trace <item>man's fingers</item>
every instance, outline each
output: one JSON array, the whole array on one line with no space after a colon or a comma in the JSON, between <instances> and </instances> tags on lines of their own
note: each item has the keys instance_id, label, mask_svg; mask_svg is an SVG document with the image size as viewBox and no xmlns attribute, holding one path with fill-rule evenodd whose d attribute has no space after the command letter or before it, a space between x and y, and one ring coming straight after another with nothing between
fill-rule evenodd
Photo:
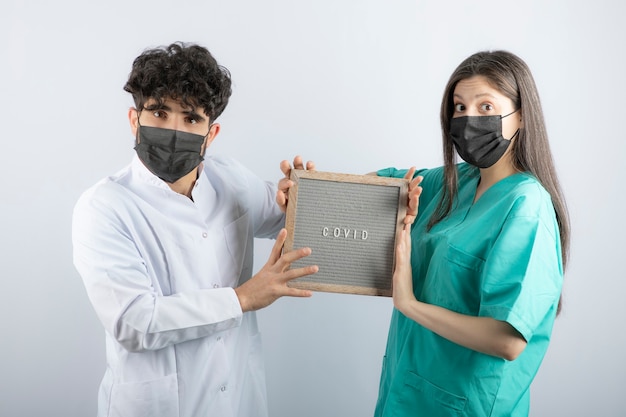
<instances>
[{"instance_id":1,"label":"man's fingers","mask_svg":"<svg viewBox=\"0 0 626 417\"><path fill-rule=\"evenodd\" d=\"M289 178L291 169L291 166L289 162L290 161L284 160L280 162L280 168L283 173L285 176L285 177Z\"/></svg>"},{"instance_id":2,"label":"man's fingers","mask_svg":"<svg viewBox=\"0 0 626 417\"><path fill-rule=\"evenodd\" d=\"M304 169L303 161L301 156L299 155L297 155L294 159L293 163L293 167L296 169Z\"/></svg>"},{"instance_id":3,"label":"man's fingers","mask_svg":"<svg viewBox=\"0 0 626 417\"><path fill-rule=\"evenodd\" d=\"M312 292L308 290L299 289L288 287L286 287L285 291L283 295L283 296L298 297L310 297L312 296Z\"/></svg>"},{"instance_id":4,"label":"man's fingers","mask_svg":"<svg viewBox=\"0 0 626 417\"><path fill-rule=\"evenodd\" d=\"M291 180L286 178L284 178L279 181L277 186L280 192L286 193L294 184L295 183Z\"/></svg>"},{"instance_id":5,"label":"man's fingers","mask_svg":"<svg viewBox=\"0 0 626 417\"><path fill-rule=\"evenodd\" d=\"M315 165L313 161L307 161L306 168L302 158L300 155L294 156L293 165L293 169L305 170L315 170ZM287 160L283 160L280 164L280 168L286 178L290 178L292 166Z\"/></svg>"},{"instance_id":6,"label":"man's fingers","mask_svg":"<svg viewBox=\"0 0 626 417\"><path fill-rule=\"evenodd\" d=\"M283 229L281 229L276 238L276 240L272 249L270 255L268 262L269 264L274 265L281 257L282 249L287 236L287 231L284 227Z\"/></svg>"},{"instance_id":7,"label":"man's fingers","mask_svg":"<svg viewBox=\"0 0 626 417\"><path fill-rule=\"evenodd\" d=\"M298 248L282 254L281 258L276 260L275 265L282 271L288 268L290 264L298 260L310 255L312 251L310 248Z\"/></svg>"},{"instance_id":8,"label":"man's fingers","mask_svg":"<svg viewBox=\"0 0 626 417\"><path fill-rule=\"evenodd\" d=\"M282 272L282 278L283 282L285 282L305 276L314 274L319 271L319 267L316 265L311 265L309 266L292 269Z\"/></svg>"},{"instance_id":9,"label":"man's fingers","mask_svg":"<svg viewBox=\"0 0 626 417\"><path fill-rule=\"evenodd\" d=\"M282 207L286 206L287 198L287 197L286 193L280 190L278 190L276 194L276 201L278 205L282 210Z\"/></svg>"}]
</instances>

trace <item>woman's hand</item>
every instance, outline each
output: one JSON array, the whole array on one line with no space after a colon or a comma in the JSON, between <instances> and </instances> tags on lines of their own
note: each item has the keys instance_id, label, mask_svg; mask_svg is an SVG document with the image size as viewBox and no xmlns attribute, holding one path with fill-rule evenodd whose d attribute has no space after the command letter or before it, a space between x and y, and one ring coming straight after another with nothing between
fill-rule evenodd
<instances>
[{"instance_id":1,"label":"woman's hand","mask_svg":"<svg viewBox=\"0 0 626 417\"><path fill-rule=\"evenodd\" d=\"M404 178L410 180L408 191L408 199L407 212L404 220L404 224L408 225L412 224L415 220L418 212L419 198L423 189L419 185L424 178L421 176L413 177L417 168L411 167L407 173Z\"/></svg>"},{"instance_id":2,"label":"woman's hand","mask_svg":"<svg viewBox=\"0 0 626 417\"><path fill-rule=\"evenodd\" d=\"M396 249L396 263L393 278L392 294L394 305L399 311L404 312L410 304L417 301L413 292L413 286L411 262L411 247L410 224L406 224L403 228L400 235L399 242Z\"/></svg>"},{"instance_id":3,"label":"woman's hand","mask_svg":"<svg viewBox=\"0 0 626 417\"><path fill-rule=\"evenodd\" d=\"M412 270L410 261L411 255L411 248L410 225L404 225L396 250L396 264L393 276L393 287L392 291L394 307L407 317L445 338L469 349L510 360L514 360L526 348L526 341L520 333L507 322L499 321L489 317L478 317L461 314L436 305L428 304L417 300L413 292Z\"/></svg>"}]
</instances>

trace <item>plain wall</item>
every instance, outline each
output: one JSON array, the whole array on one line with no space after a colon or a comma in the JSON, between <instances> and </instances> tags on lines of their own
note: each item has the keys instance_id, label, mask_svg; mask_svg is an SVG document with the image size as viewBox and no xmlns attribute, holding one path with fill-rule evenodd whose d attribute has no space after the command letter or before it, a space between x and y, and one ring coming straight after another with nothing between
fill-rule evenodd
<instances>
[{"instance_id":1,"label":"plain wall","mask_svg":"<svg viewBox=\"0 0 626 417\"><path fill-rule=\"evenodd\" d=\"M626 7L620 0L572 1L483 1L320 0L313 2L283 0L183 1L4 0L0 17L0 258L0 416L95 416L97 389L105 366L103 330L93 311L71 259L71 210L81 191L127 164L133 155L133 141L126 115L132 99L122 90L133 60L145 48L181 40L205 44L232 73L235 88L230 104L220 119L222 131L208 152L232 154L268 181L280 179L279 162L298 154L315 161L319 170L358 174L389 166L435 167L442 163L438 114L442 92L450 73L467 55L482 49L507 49L521 56L532 68L541 96L556 164L569 205L573 229L570 267L566 275L563 312L557 321L550 349L532 388L532 416L625 416L626 368L624 241L624 130ZM317 293L310 299L282 299L259 314L265 349L270 412L273 417L372 416L392 303L389 298ZM264 263L272 243L258 241L256 269Z\"/></svg>"}]
</instances>

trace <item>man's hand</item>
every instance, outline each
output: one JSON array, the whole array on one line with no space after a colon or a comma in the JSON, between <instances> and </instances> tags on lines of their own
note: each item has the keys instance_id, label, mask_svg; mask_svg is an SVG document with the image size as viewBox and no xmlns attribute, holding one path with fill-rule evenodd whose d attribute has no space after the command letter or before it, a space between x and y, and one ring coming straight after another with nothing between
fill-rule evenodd
<instances>
[{"instance_id":1,"label":"man's hand","mask_svg":"<svg viewBox=\"0 0 626 417\"><path fill-rule=\"evenodd\" d=\"M278 183L278 189L276 197L276 201L282 212L286 212L286 209L288 201L288 194L289 190L294 184L290 177L292 167L288 160L283 160L280 164L280 168L284 175L284 177ZM301 156L295 156L293 163L293 168L298 169L315 170L315 164L311 161L306 162L306 169Z\"/></svg>"},{"instance_id":2,"label":"man's hand","mask_svg":"<svg viewBox=\"0 0 626 417\"><path fill-rule=\"evenodd\" d=\"M282 296L301 297L308 297L312 295L311 291L287 287L287 283L293 279L312 274L318 272L318 266L310 266L288 270L291 263L311 254L311 248L304 248L296 249L281 255L282 248L287 236L287 229L282 229L279 233L268 260L261 270L249 280L235 289L243 312L257 310L268 306Z\"/></svg>"}]
</instances>

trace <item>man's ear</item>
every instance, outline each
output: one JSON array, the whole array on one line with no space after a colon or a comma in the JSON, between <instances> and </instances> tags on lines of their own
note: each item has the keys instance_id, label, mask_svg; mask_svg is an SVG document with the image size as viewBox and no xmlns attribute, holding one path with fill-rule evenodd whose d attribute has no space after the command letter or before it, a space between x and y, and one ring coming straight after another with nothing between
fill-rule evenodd
<instances>
[{"instance_id":1,"label":"man's ear","mask_svg":"<svg viewBox=\"0 0 626 417\"><path fill-rule=\"evenodd\" d=\"M128 111L128 117L131 130L133 137L137 137L137 132L139 124L139 114L137 110L133 107L130 107Z\"/></svg>"},{"instance_id":2,"label":"man's ear","mask_svg":"<svg viewBox=\"0 0 626 417\"><path fill-rule=\"evenodd\" d=\"M220 131L221 127L219 123L213 123L210 127L209 132L206 137L202 152L203 156L206 151L206 150L211 144Z\"/></svg>"}]
</instances>

